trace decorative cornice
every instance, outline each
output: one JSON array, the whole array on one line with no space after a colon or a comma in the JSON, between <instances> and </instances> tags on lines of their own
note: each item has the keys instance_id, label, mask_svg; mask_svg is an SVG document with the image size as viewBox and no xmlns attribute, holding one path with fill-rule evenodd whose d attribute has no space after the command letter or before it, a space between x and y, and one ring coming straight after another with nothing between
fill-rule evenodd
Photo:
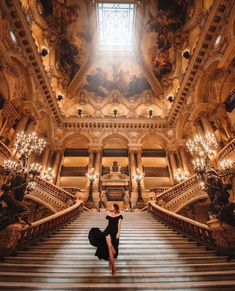
<instances>
[{"instance_id":1,"label":"decorative cornice","mask_svg":"<svg viewBox=\"0 0 235 291\"><path fill-rule=\"evenodd\" d=\"M226 7L230 7L228 6L229 0L218 0L214 2L208 17L192 57L179 90L176 97L173 105L170 112L168 120L170 125L173 126L181 111L191 91L194 87L195 83L200 72L201 67L208 55L211 45L214 41L217 34L217 29L220 28L220 23L223 16L227 10Z\"/></svg>"},{"instance_id":2,"label":"decorative cornice","mask_svg":"<svg viewBox=\"0 0 235 291\"><path fill-rule=\"evenodd\" d=\"M44 98L48 105L57 124L61 124L61 114L59 108L57 104L55 93L53 91L51 86L40 56L37 49L31 33L25 16L22 10L20 2L18 1L9 0L7 3L7 10L9 19L11 23L18 35L17 39L21 46L25 58L29 67L31 68L37 82Z\"/></svg>"}]
</instances>

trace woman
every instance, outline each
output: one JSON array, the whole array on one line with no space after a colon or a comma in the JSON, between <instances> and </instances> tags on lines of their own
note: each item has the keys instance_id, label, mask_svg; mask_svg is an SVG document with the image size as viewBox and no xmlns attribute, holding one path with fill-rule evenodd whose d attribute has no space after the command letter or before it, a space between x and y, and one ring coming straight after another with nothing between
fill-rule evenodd
<instances>
[{"instance_id":1,"label":"woman","mask_svg":"<svg viewBox=\"0 0 235 291\"><path fill-rule=\"evenodd\" d=\"M116 270L115 259L118 255L118 248L120 236L121 227L121 223L123 219L123 217L120 213L119 206L118 204L113 204L113 208L110 213L110 214L106 216L107 221L108 219L108 224L106 228L103 233L105 236L106 242L108 247L109 257L109 264L112 268L112 275L116 275Z\"/></svg>"},{"instance_id":2,"label":"woman","mask_svg":"<svg viewBox=\"0 0 235 291\"><path fill-rule=\"evenodd\" d=\"M118 255L118 248L120 236L121 224L123 217L120 213L118 204L113 204L113 208L110 213L110 214L106 216L107 221L108 219L108 224L106 228L103 233L99 228L91 228L91 229L88 236L90 243L97 248L95 255L100 259L109 260L109 264L112 269L112 275L115 275L116 272L115 259Z\"/></svg>"}]
</instances>

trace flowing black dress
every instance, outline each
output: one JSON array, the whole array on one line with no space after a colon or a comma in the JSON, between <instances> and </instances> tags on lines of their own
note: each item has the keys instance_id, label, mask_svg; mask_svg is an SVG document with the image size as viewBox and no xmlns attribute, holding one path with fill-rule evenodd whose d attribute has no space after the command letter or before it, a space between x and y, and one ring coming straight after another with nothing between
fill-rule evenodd
<instances>
[{"instance_id":1,"label":"flowing black dress","mask_svg":"<svg viewBox=\"0 0 235 291\"><path fill-rule=\"evenodd\" d=\"M92 245L97 247L97 249L95 255L100 259L109 260L109 254L107 245L106 240L106 236L110 235L113 247L114 247L116 253L115 256L116 259L118 255L118 251L119 239L116 238L118 231L118 225L119 219L123 219L123 216L121 215L114 217L108 215L107 214L106 219L108 219L108 225L104 231L103 232L98 228L93 228L89 231L89 235L88 236L89 240Z\"/></svg>"}]
</instances>

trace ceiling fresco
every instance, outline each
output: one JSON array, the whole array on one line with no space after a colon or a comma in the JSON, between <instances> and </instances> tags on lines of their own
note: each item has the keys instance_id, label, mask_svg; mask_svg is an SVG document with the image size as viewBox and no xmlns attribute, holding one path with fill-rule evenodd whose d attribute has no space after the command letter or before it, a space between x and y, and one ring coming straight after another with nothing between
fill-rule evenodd
<instances>
[{"instance_id":1,"label":"ceiling fresco","mask_svg":"<svg viewBox=\"0 0 235 291\"><path fill-rule=\"evenodd\" d=\"M98 1L76 0L20 0L27 16L33 15L31 25L31 30L53 89L59 98L58 103L62 115L67 117L77 115L77 107L80 106L88 116L110 116L112 108L118 104L122 104L119 109L120 116L133 117L140 117L147 116L149 106L157 106L154 110L154 116L166 117L172 105L168 100L166 96L176 94L180 84L180 77L188 64L188 60L183 64L181 52L185 47L190 36L184 30L185 25L194 13L195 0L154 0L136 1L136 22L135 35L140 34L140 42L135 47L134 51L123 57L122 53L115 54L115 50L111 54L96 50L98 36L96 31L97 25L96 13ZM42 56L42 50L45 46L48 50L48 55ZM109 104L110 108L106 110Z\"/></svg>"},{"instance_id":2,"label":"ceiling fresco","mask_svg":"<svg viewBox=\"0 0 235 291\"><path fill-rule=\"evenodd\" d=\"M142 54L145 62L154 73L157 78L164 87L164 79L174 72L176 65L176 56L178 49L181 49L185 40L184 34L182 32L183 27L187 20L193 12L193 0L157 0L159 1L149 0L146 5L146 9L144 25L144 31L141 46Z\"/></svg>"},{"instance_id":3,"label":"ceiling fresco","mask_svg":"<svg viewBox=\"0 0 235 291\"><path fill-rule=\"evenodd\" d=\"M109 58L101 58L93 62L91 67L86 74L82 83L80 87L87 90L91 95L96 96L104 97L109 95L113 90L118 90L122 96L124 96L127 98L135 98L142 94L147 90L151 90L151 86L143 73L139 65L134 60L123 58L107 59Z\"/></svg>"},{"instance_id":4,"label":"ceiling fresco","mask_svg":"<svg viewBox=\"0 0 235 291\"><path fill-rule=\"evenodd\" d=\"M55 50L56 58L56 64L63 74L67 75L71 81L84 62L86 62L89 54L90 34L88 26L87 4L85 0L78 0L80 1L72 0L63 1L57 0L39 0L42 11L41 15L46 22L50 30L50 34L53 34L56 40Z\"/></svg>"}]
</instances>

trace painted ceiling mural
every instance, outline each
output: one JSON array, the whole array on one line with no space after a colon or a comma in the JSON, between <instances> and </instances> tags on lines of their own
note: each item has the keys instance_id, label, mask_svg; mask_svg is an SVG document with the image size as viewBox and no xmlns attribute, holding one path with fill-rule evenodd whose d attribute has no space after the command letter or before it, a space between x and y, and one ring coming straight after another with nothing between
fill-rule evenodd
<instances>
[{"instance_id":1,"label":"painted ceiling mural","mask_svg":"<svg viewBox=\"0 0 235 291\"><path fill-rule=\"evenodd\" d=\"M128 98L134 98L142 94L147 90L151 90L151 86L143 73L139 65L133 60L129 59L130 60L120 58L120 59L115 58L115 59L101 58L94 62L91 67L88 71L84 78L81 88L85 89L93 95L103 97L108 96L113 90L117 90L124 96Z\"/></svg>"},{"instance_id":2,"label":"painted ceiling mural","mask_svg":"<svg viewBox=\"0 0 235 291\"><path fill-rule=\"evenodd\" d=\"M63 73L68 76L70 81L71 81L83 63L87 60L89 52L90 34L88 29L88 25L87 4L85 0L78 0L80 1L72 0L63 1L57 0L39 0L42 7L42 15L48 25L51 34L54 34L56 41L56 64Z\"/></svg>"},{"instance_id":3,"label":"painted ceiling mural","mask_svg":"<svg viewBox=\"0 0 235 291\"><path fill-rule=\"evenodd\" d=\"M182 29L188 18L193 12L193 0L149 0L146 8L143 39L142 38L141 47L145 63L149 66L163 86L164 88L164 81L174 70L176 65L175 63L177 50L182 48L185 38L182 33Z\"/></svg>"}]
</instances>

